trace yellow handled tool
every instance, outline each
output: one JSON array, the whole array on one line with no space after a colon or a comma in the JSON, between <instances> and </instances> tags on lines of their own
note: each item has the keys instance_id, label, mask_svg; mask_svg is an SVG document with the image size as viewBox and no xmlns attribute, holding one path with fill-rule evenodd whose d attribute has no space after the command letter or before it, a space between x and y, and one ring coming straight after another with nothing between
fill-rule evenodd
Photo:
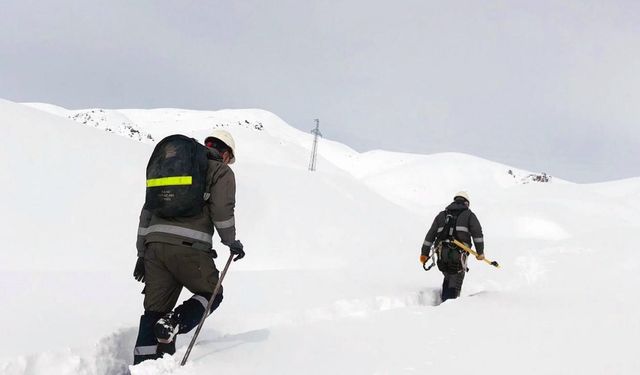
<instances>
[{"instance_id":1,"label":"yellow handled tool","mask_svg":"<svg viewBox=\"0 0 640 375\"><path fill-rule=\"evenodd\" d=\"M477 252L476 252L468 247L463 243L455 239L451 242L463 250L477 257L478 256ZM495 261L490 261L486 259L483 259L483 261L497 268L500 268L499 264Z\"/></svg>"}]
</instances>

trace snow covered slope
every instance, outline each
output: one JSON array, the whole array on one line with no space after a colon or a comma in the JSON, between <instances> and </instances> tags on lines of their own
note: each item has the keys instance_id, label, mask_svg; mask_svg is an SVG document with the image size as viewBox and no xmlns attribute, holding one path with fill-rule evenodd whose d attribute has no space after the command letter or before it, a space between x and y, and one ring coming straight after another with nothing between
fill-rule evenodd
<instances>
[{"instance_id":1,"label":"snow covered slope","mask_svg":"<svg viewBox=\"0 0 640 375\"><path fill-rule=\"evenodd\" d=\"M451 192L465 189L469 186L474 186L474 196L482 201L490 197L493 190L541 181L564 182L541 173L528 172L468 155L456 153L425 155L380 151L360 153L338 142L322 139L319 148L320 159L319 168L324 171L343 170L388 199L410 210L418 212L433 209L429 202L439 202L449 199ZM177 109L155 109L151 110L122 109L107 111L113 115L109 118L103 116L96 127L107 129L116 128L122 118L142 134L148 134L146 141L159 140L168 135L178 132L203 140L212 128L223 128L231 131L238 140L239 148L252 151L242 156L252 162L303 169L307 168L312 141L312 135L293 128L269 111L253 109L249 110L200 111ZM60 107L39 103L27 103L27 105L58 115L78 121L95 113L105 113L102 109L67 110ZM114 133L130 137L126 130Z\"/></svg>"},{"instance_id":2,"label":"snow covered slope","mask_svg":"<svg viewBox=\"0 0 640 375\"><path fill-rule=\"evenodd\" d=\"M61 117L65 117L87 126L93 127L108 132L124 136L131 139L147 143L153 142L154 138L148 133L141 130L124 115L118 111L96 108L97 109L75 110L70 110L54 105L43 103L25 103L25 105L51 113Z\"/></svg>"},{"instance_id":3,"label":"snow covered slope","mask_svg":"<svg viewBox=\"0 0 640 375\"><path fill-rule=\"evenodd\" d=\"M247 249L247 257L233 265L225 284L225 301L207 322L187 367L177 366L189 337L179 337L177 355L131 368L133 374L329 374L477 373L482 374L636 374L640 369L635 341L640 332L638 292L640 266L628 239L640 226L630 213L639 207L637 179L596 185L580 185L562 182L522 184L530 173L462 154L412 155L379 151L360 154L339 143L323 140L318 172L306 172L311 138L267 111L254 110L213 112L163 109L115 111L156 140L175 131L202 139L213 126L227 127L237 138L238 234ZM142 303L141 286L130 277L135 260L134 244L138 213L144 195L144 169L153 144L126 139L70 120L65 109L37 105L40 110L0 100L0 150L3 208L0 224L0 279L3 289L0 319L4 324L0 374L122 374L127 373ZM421 241L434 215L463 187L471 192L472 206L485 230L487 256L503 264L499 270L472 260L461 298L440 305L437 296L442 276L435 270L425 273L417 262ZM222 259L228 254L218 245Z\"/></svg>"}]
</instances>

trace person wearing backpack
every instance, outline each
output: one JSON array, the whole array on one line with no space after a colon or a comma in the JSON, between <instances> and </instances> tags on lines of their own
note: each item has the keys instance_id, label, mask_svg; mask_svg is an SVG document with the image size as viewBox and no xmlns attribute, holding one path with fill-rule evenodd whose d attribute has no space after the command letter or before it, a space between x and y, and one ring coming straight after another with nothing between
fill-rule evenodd
<instances>
[{"instance_id":1,"label":"person wearing backpack","mask_svg":"<svg viewBox=\"0 0 640 375\"><path fill-rule=\"evenodd\" d=\"M467 192L461 191L454 196L453 202L437 215L427 233L421 249L420 261L423 265L430 259L432 246L437 257L437 266L444 276L441 295L442 302L457 298L460 294L465 274L468 270L467 265L467 253L456 246L451 242L454 238L470 247L472 239L475 246L478 260L484 260L484 239L481 225L475 214L469 208L470 201Z\"/></svg>"},{"instance_id":2,"label":"person wearing backpack","mask_svg":"<svg viewBox=\"0 0 640 375\"><path fill-rule=\"evenodd\" d=\"M138 257L133 274L135 279L144 283L144 313L140 319L140 325L134 352L134 365L146 360L160 358L164 353L175 354L175 335L186 333L198 325L204 314L209 314L219 306L223 298L221 287L214 299L210 311L205 311L218 280L219 274L213 259L218 255L212 248L212 235L217 231L222 243L229 247L235 262L245 256L243 245L236 237L235 219L234 215L236 183L234 174L229 165L235 162L235 143L231 135L225 130L214 130L205 141L206 148L194 139L179 135L169 136L157 144L147 165L147 193L145 203L141 213L136 246ZM183 286L194 295L179 306L175 307Z\"/></svg>"}]
</instances>

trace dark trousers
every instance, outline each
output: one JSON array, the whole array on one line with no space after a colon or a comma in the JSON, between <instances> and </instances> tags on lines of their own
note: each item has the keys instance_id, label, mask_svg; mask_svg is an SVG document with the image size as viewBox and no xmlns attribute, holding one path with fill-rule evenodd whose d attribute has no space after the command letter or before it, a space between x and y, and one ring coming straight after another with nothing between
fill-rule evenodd
<instances>
[{"instance_id":1,"label":"dark trousers","mask_svg":"<svg viewBox=\"0 0 640 375\"><path fill-rule=\"evenodd\" d=\"M465 275L465 271L451 274L443 272L444 278L442 288L441 298L443 302L449 299L453 299L457 298L460 294L463 282Z\"/></svg>"},{"instance_id":2,"label":"dark trousers","mask_svg":"<svg viewBox=\"0 0 640 375\"><path fill-rule=\"evenodd\" d=\"M138 335L134 352L134 365L146 360L160 358L164 353L175 354L175 341L169 344L158 343L153 330L155 324L160 318L173 309L176 304L183 287L195 294L173 310L175 318L179 326L179 333L185 333L196 327L202 318L209 300L217 283L219 273L209 253L194 248L161 243L149 243L146 248L144 257L145 269L144 307L146 312L141 316ZM214 300L209 313L213 312L222 302L223 296L221 287Z\"/></svg>"}]
</instances>

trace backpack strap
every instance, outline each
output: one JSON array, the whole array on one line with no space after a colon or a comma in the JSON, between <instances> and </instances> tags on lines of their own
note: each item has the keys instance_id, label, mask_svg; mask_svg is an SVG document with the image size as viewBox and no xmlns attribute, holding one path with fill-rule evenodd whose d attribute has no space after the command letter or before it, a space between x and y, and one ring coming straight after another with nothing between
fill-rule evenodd
<instances>
[{"instance_id":1,"label":"backpack strap","mask_svg":"<svg viewBox=\"0 0 640 375\"><path fill-rule=\"evenodd\" d=\"M442 230L437 234L435 244L436 246L442 242L449 242L452 240L457 238L456 233L456 226L459 213L456 213L453 211L446 210L442 212L445 214L445 221L443 225Z\"/></svg>"}]
</instances>

